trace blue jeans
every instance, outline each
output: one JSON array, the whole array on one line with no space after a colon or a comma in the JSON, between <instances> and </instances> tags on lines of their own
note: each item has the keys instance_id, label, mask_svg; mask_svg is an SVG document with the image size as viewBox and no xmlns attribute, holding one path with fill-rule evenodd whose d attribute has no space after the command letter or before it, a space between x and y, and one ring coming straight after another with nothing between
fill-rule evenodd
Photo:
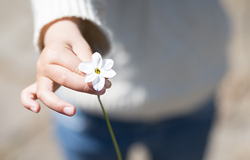
<instances>
[{"instance_id":1,"label":"blue jeans","mask_svg":"<svg viewBox=\"0 0 250 160\"><path fill-rule=\"evenodd\" d=\"M169 119L155 123L129 123L112 120L110 120L113 129L124 160L125 160L127 150L133 142L142 142L148 147L151 153L153 160L202 160L212 122L213 122L215 110L214 99L208 101L200 110L185 116ZM76 115L72 117L67 117L63 115L56 114L55 118L56 132L66 157L70 160L117 160L116 154L105 120L96 116L87 114L78 109Z\"/></svg>"}]
</instances>

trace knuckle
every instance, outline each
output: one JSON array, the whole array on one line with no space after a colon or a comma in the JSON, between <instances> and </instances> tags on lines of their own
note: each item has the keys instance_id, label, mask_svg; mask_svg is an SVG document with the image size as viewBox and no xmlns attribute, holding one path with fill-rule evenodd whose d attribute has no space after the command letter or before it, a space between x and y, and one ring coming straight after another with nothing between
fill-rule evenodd
<instances>
[{"instance_id":1,"label":"knuckle","mask_svg":"<svg viewBox=\"0 0 250 160\"><path fill-rule=\"evenodd\" d=\"M48 68L50 64L57 64L59 59L60 53L62 52L61 50L62 46L56 43L52 43L54 44L50 44L45 47L42 52L37 62L36 67L38 72L44 72L48 71Z\"/></svg>"},{"instance_id":2,"label":"knuckle","mask_svg":"<svg viewBox=\"0 0 250 160\"><path fill-rule=\"evenodd\" d=\"M44 95L44 91L38 90L37 93L37 98L40 100L44 99L45 93Z\"/></svg>"},{"instance_id":3,"label":"knuckle","mask_svg":"<svg viewBox=\"0 0 250 160\"><path fill-rule=\"evenodd\" d=\"M59 75L59 84L64 85L66 85L68 81L69 78L67 74L65 73L63 73Z\"/></svg>"},{"instance_id":4,"label":"knuckle","mask_svg":"<svg viewBox=\"0 0 250 160\"><path fill-rule=\"evenodd\" d=\"M76 68L75 66L75 70L74 68L73 72L79 75L83 76L87 75L85 73L80 71L77 66Z\"/></svg>"},{"instance_id":5,"label":"knuckle","mask_svg":"<svg viewBox=\"0 0 250 160\"><path fill-rule=\"evenodd\" d=\"M56 54L58 51L60 47L61 49L61 45L57 43L51 43L53 44L49 44L44 48L42 53L51 54Z\"/></svg>"},{"instance_id":6,"label":"knuckle","mask_svg":"<svg viewBox=\"0 0 250 160\"><path fill-rule=\"evenodd\" d=\"M41 59L39 58L36 64L36 68L38 73L42 71L45 67L45 65Z\"/></svg>"},{"instance_id":7,"label":"knuckle","mask_svg":"<svg viewBox=\"0 0 250 160\"><path fill-rule=\"evenodd\" d=\"M86 52L88 52L92 53L92 50L90 46L88 44L85 48Z\"/></svg>"},{"instance_id":8,"label":"knuckle","mask_svg":"<svg viewBox=\"0 0 250 160\"><path fill-rule=\"evenodd\" d=\"M21 101L24 106L24 107L28 108L26 106L26 93L25 89L21 91L20 97Z\"/></svg>"},{"instance_id":9,"label":"knuckle","mask_svg":"<svg viewBox=\"0 0 250 160\"><path fill-rule=\"evenodd\" d=\"M44 48L41 54L42 57L46 57L44 59L49 63L55 63L57 60L60 52L61 46L59 44L53 43L54 44L50 44Z\"/></svg>"},{"instance_id":10,"label":"knuckle","mask_svg":"<svg viewBox=\"0 0 250 160\"><path fill-rule=\"evenodd\" d=\"M26 88L22 90L20 96L20 97L22 101L26 101L27 95L27 88Z\"/></svg>"}]
</instances>

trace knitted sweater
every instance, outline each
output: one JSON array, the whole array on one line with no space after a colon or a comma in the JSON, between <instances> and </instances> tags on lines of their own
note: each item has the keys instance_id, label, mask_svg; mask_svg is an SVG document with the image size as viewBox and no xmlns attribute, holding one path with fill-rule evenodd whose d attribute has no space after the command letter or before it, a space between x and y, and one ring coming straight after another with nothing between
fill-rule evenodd
<instances>
[{"instance_id":1,"label":"knitted sweater","mask_svg":"<svg viewBox=\"0 0 250 160\"><path fill-rule=\"evenodd\" d=\"M35 26L34 41L40 50L44 47L40 35L41 29L48 23L60 18L73 16L81 18L86 22L83 28L83 35L88 34L86 38L93 50L105 54L105 58L111 58L115 61L114 69L117 73L116 77L111 79L113 85L101 98L106 109L110 117L122 120L139 121L154 121L176 116L184 115L196 110L212 95L226 70L226 45L229 32L228 21L226 16L217 0L202 1L198 0L177 1L143 0L92 0L32 0ZM56 93L65 100L90 113L97 114L101 114L101 110L96 96L78 92L62 87ZM100 33L96 41L89 40L91 33Z\"/></svg>"}]
</instances>

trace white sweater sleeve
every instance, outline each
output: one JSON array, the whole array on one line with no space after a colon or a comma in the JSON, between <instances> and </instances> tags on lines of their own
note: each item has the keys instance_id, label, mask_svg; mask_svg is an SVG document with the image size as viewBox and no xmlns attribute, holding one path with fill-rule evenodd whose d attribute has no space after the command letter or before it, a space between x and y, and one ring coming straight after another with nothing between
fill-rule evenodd
<instances>
[{"instance_id":1,"label":"white sweater sleeve","mask_svg":"<svg viewBox=\"0 0 250 160\"><path fill-rule=\"evenodd\" d=\"M36 49L41 51L44 46L41 35L41 31L45 25L58 19L65 17L73 17L82 18L84 22L81 27L81 30L83 35L91 47L93 51L98 51L104 54L109 51L109 41L105 30L100 21L96 11L90 0L31 0L32 7L34 18L34 42Z\"/></svg>"}]
</instances>

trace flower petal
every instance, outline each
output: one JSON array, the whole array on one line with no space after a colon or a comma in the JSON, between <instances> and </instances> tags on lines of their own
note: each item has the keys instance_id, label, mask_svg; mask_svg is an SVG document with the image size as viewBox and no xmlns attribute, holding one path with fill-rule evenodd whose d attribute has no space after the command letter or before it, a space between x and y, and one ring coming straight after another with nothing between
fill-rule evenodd
<instances>
[{"instance_id":1,"label":"flower petal","mask_svg":"<svg viewBox=\"0 0 250 160\"><path fill-rule=\"evenodd\" d=\"M100 68L102 65L102 58L100 54L101 53L95 52L92 56L92 57L91 61L95 69L96 68Z\"/></svg>"},{"instance_id":2,"label":"flower petal","mask_svg":"<svg viewBox=\"0 0 250 160\"><path fill-rule=\"evenodd\" d=\"M89 74L93 72L94 72L94 68L91 62L83 62L79 64L78 67L79 70L87 74Z\"/></svg>"},{"instance_id":3,"label":"flower petal","mask_svg":"<svg viewBox=\"0 0 250 160\"><path fill-rule=\"evenodd\" d=\"M95 80L98 76L97 74L93 73L89 74L87 74L84 79L84 82L91 82Z\"/></svg>"},{"instance_id":4,"label":"flower petal","mask_svg":"<svg viewBox=\"0 0 250 160\"><path fill-rule=\"evenodd\" d=\"M116 72L112 69L106 70L102 69L100 73L101 76L107 78L111 78L115 76L116 74Z\"/></svg>"},{"instance_id":5,"label":"flower petal","mask_svg":"<svg viewBox=\"0 0 250 160\"><path fill-rule=\"evenodd\" d=\"M105 82L105 78L101 76L98 75L95 79L96 80L92 81L93 88L97 91L103 90L102 89L104 86Z\"/></svg>"},{"instance_id":6,"label":"flower petal","mask_svg":"<svg viewBox=\"0 0 250 160\"><path fill-rule=\"evenodd\" d=\"M102 62L102 67L100 68L107 70L111 69L113 67L114 61L111 59L104 59Z\"/></svg>"}]
</instances>

